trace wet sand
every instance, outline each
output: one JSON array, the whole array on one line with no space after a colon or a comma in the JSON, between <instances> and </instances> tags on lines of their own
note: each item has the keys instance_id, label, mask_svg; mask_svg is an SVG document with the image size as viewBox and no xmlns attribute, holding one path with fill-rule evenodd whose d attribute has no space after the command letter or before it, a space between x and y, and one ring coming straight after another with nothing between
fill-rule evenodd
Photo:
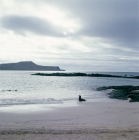
<instances>
[{"instance_id":1,"label":"wet sand","mask_svg":"<svg viewBox=\"0 0 139 140\"><path fill-rule=\"evenodd\" d=\"M90 103L86 102L82 103L78 103L78 106L72 107L59 107L53 106L48 108L48 106L42 106L38 108L34 106L26 107L26 110L23 111L22 109L18 110L11 110L7 111L6 107L0 110L0 140L6 140L10 139L13 140L17 139L26 140L24 139L33 140L37 140L39 139L46 140L50 139L55 140L66 140L75 139L79 140L84 139L91 140L89 139L106 140L128 140L135 139L133 140L139 139L139 103L130 103L126 101L122 101L120 102L96 102Z\"/></svg>"}]
</instances>

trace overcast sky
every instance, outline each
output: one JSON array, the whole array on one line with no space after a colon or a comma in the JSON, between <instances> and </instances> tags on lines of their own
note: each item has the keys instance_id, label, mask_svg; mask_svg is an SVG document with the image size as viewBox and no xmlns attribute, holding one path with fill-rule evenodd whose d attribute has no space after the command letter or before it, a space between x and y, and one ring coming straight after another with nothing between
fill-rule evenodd
<instances>
[{"instance_id":1,"label":"overcast sky","mask_svg":"<svg viewBox=\"0 0 139 140\"><path fill-rule=\"evenodd\" d=\"M24 61L32 61L38 64L45 65L53 65L60 66L60 68L68 70L81 70L104 71L139 71L139 0L0 0L0 63L4 63Z\"/></svg>"}]
</instances>

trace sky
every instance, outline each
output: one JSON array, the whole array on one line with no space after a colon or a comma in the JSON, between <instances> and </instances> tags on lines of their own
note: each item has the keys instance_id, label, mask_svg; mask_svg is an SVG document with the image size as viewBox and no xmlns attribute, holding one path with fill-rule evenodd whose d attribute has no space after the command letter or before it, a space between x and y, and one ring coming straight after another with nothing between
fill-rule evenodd
<instances>
[{"instance_id":1,"label":"sky","mask_svg":"<svg viewBox=\"0 0 139 140\"><path fill-rule=\"evenodd\" d=\"M139 72L139 0L0 0L0 64L5 63L10 63L22 61L32 61L37 64L48 66L58 66L62 69L69 70L98 71L114 71Z\"/></svg>"}]
</instances>

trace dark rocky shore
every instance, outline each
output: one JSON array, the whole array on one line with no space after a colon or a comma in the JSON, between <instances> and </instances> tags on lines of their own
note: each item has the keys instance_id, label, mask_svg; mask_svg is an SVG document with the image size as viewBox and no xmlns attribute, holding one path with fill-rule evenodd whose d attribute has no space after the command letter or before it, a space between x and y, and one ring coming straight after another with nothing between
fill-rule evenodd
<instances>
[{"instance_id":1,"label":"dark rocky shore","mask_svg":"<svg viewBox=\"0 0 139 140\"><path fill-rule=\"evenodd\" d=\"M93 74L79 73L34 73L36 74L31 74L31 75L46 76L67 76L68 77L73 76L77 76L92 77L107 77L122 78L126 78L139 79L139 76L133 76L129 77L125 75L125 76L112 75L106 74L100 74L96 73L98 74L91 73Z\"/></svg>"},{"instance_id":2,"label":"dark rocky shore","mask_svg":"<svg viewBox=\"0 0 139 140\"><path fill-rule=\"evenodd\" d=\"M106 87L101 87L97 88L98 91L110 89L113 89L113 91L109 93L108 92L109 97L115 99L126 100L130 99L129 102L139 102L139 86L110 86Z\"/></svg>"}]
</instances>

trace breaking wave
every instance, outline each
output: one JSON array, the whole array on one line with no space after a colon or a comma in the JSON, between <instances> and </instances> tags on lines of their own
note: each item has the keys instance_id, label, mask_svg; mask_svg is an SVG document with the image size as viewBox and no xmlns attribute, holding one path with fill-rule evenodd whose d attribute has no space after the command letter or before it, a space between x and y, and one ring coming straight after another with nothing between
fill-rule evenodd
<instances>
[{"instance_id":1,"label":"breaking wave","mask_svg":"<svg viewBox=\"0 0 139 140\"><path fill-rule=\"evenodd\" d=\"M37 104L62 104L63 102L59 100L56 100L52 98L47 98L49 99L30 99L32 100L26 99L1 99L0 102L0 106L17 105L22 105Z\"/></svg>"}]
</instances>

